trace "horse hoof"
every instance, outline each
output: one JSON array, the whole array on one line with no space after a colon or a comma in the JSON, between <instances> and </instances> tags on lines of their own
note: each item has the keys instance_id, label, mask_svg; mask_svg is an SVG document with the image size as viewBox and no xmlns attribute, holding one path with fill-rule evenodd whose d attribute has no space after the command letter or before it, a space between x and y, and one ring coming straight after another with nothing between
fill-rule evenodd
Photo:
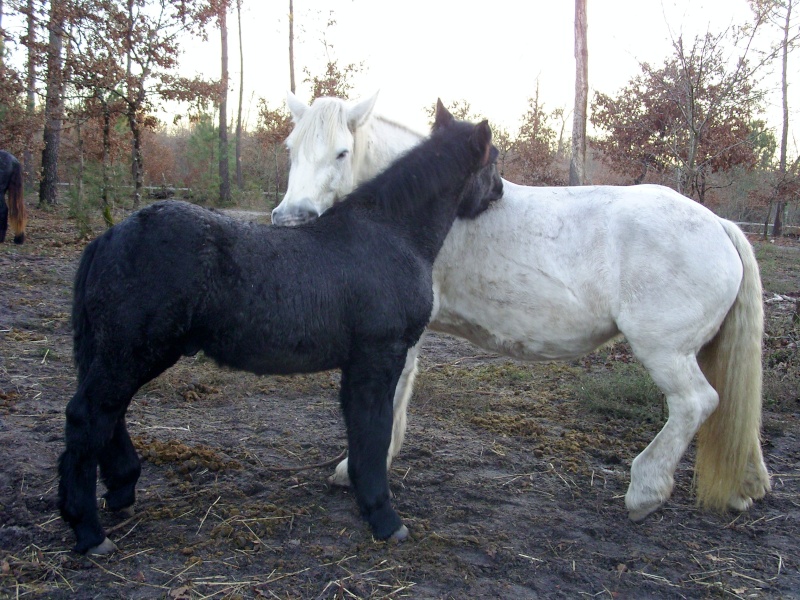
<instances>
[{"instance_id":1,"label":"horse hoof","mask_svg":"<svg viewBox=\"0 0 800 600\"><path fill-rule=\"evenodd\" d=\"M135 516L135 511L133 506L130 506L119 509L117 512L122 516L126 518L131 518Z\"/></svg>"},{"instance_id":2,"label":"horse hoof","mask_svg":"<svg viewBox=\"0 0 800 600\"><path fill-rule=\"evenodd\" d=\"M389 540L392 541L401 542L407 539L409 535L409 530L405 525L401 525L390 537Z\"/></svg>"},{"instance_id":3,"label":"horse hoof","mask_svg":"<svg viewBox=\"0 0 800 600\"><path fill-rule=\"evenodd\" d=\"M661 504L650 505L651 506L635 510L629 510L628 515L630 520L636 523L642 522L645 518L660 508Z\"/></svg>"},{"instance_id":4,"label":"horse hoof","mask_svg":"<svg viewBox=\"0 0 800 600\"><path fill-rule=\"evenodd\" d=\"M102 543L88 550L87 554L94 555L108 555L118 550L118 548L107 536Z\"/></svg>"},{"instance_id":5,"label":"horse hoof","mask_svg":"<svg viewBox=\"0 0 800 600\"><path fill-rule=\"evenodd\" d=\"M350 487L350 480L348 472L348 463L347 459L342 460L336 468L334 474L328 477L328 483L334 486L341 487Z\"/></svg>"},{"instance_id":6,"label":"horse hoof","mask_svg":"<svg viewBox=\"0 0 800 600\"><path fill-rule=\"evenodd\" d=\"M738 512L744 512L750 509L753 503L753 499L749 497L745 497L736 495L732 495L728 502L728 508Z\"/></svg>"}]
</instances>

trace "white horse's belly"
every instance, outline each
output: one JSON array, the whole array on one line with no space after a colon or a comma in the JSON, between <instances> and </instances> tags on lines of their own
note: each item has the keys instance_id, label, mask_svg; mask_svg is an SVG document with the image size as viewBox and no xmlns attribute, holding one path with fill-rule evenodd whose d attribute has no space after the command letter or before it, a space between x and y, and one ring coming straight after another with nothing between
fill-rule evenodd
<instances>
[{"instance_id":1,"label":"white horse's belly","mask_svg":"<svg viewBox=\"0 0 800 600\"><path fill-rule=\"evenodd\" d=\"M611 282L606 271L602 238L582 230L580 237L596 245L593 250L603 260L587 260L582 250L588 244L573 239L575 230L564 226L563 216L541 219L536 204L513 195L514 184L505 184L513 187L496 206L475 221L457 220L434 265L434 279L437 307L429 328L462 337L481 347L520 359L531 361L572 359L582 356L619 334L612 312Z\"/></svg>"}]
</instances>

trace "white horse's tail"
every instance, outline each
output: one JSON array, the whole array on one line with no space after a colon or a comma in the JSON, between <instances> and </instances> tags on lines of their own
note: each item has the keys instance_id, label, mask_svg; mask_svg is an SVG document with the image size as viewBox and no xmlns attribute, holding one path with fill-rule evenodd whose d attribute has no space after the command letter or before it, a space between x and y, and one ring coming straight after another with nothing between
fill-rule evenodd
<instances>
[{"instance_id":1,"label":"white horse's tail","mask_svg":"<svg viewBox=\"0 0 800 600\"><path fill-rule=\"evenodd\" d=\"M719 395L719 405L698 431L696 469L697 502L704 508L721 511L731 508L742 510L749 508L753 500L762 498L770 488L770 478L763 460L761 448L761 421L763 306L762 289L758 265L751 245L740 229L728 220L719 219L739 255L743 265L743 276L737 297L715 338L703 349L698 357L702 370Z\"/></svg>"}]
</instances>

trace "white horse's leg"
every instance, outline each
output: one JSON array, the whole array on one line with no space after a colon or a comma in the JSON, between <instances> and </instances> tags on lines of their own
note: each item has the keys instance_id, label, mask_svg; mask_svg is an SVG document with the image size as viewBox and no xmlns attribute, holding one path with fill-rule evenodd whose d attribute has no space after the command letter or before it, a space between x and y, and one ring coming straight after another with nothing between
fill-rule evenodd
<instances>
[{"instance_id":1,"label":"white horse's leg","mask_svg":"<svg viewBox=\"0 0 800 600\"><path fill-rule=\"evenodd\" d=\"M417 358L424 338L420 338L417 344L408 351L404 368L396 388L393 404L393 424L391 440L387 458L387 471L390 467L392 460L399 452L402 446L407 425L407 411L408 403L413 392L413 387L417 371ZM328 478L329 483L344 487L350 486L350 481L348 473L348 459L344 458L337 466L333 475Z\"/></svg>"},{"instance_id":2,"label":"white horse's leg","mask_svg":"<svg viewBox=\"0 0 800 600\"><path fill-rule=\"evenodd\" d=\"M695 356L682 356L670 353L651 354L636 354L645 365L658 387L665 393L668 405L669 417L663 428L643 452L634 459L631 469L631 480L625 499L630 519L638 522L660 507L670 497L674 483L674 473L677 465L700 426L715 409L718 403L718 394L708 382L700 369Z\"/></svg>"}]
</instances>

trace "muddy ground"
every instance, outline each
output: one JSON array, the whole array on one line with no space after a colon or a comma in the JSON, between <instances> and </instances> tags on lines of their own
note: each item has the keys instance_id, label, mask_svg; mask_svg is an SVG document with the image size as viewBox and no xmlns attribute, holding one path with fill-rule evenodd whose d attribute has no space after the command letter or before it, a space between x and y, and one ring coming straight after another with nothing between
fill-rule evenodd
<instances>
[{"instance_id":1,"label":"muddy ground","mask_svg":"<svg viewBox=\"0 0 800 600\"><path fill-rule=\"evenodd\" d=\"M86 240L61 206L50 212L32 209L26 246L0 245L0 597L95 598L579 598L800 598L800 420L797 299L800 294L800 247L796 243L768 244L755 241L763 272L768 321L764 356L765 372L764 449L773 478L773 492L746 514L721 516L697 511L691 490L692 450L678 467L675 493L664 509L637 525L629 521L623 504L631 460L654 436L665 419L663 402L622 342L571 364L528 365L493 355L451 336L427 336L405 444L389 475L396 507L411 530L411 540L398 545L374 542L349 492L326 484L332 466L315 467L339 456L345 448L344 428L337 404L337 372L291 377L261 377L220 369L201 356L185 360L140 391L128 411L129 427L144 460L134 518L102 512L101 519L120 550L108 558L87 558L71 552L74 537L56 513L56 460L62 449L64 408L75 386L69 321L72 278Z\"/></svg>"}]
</instances>

